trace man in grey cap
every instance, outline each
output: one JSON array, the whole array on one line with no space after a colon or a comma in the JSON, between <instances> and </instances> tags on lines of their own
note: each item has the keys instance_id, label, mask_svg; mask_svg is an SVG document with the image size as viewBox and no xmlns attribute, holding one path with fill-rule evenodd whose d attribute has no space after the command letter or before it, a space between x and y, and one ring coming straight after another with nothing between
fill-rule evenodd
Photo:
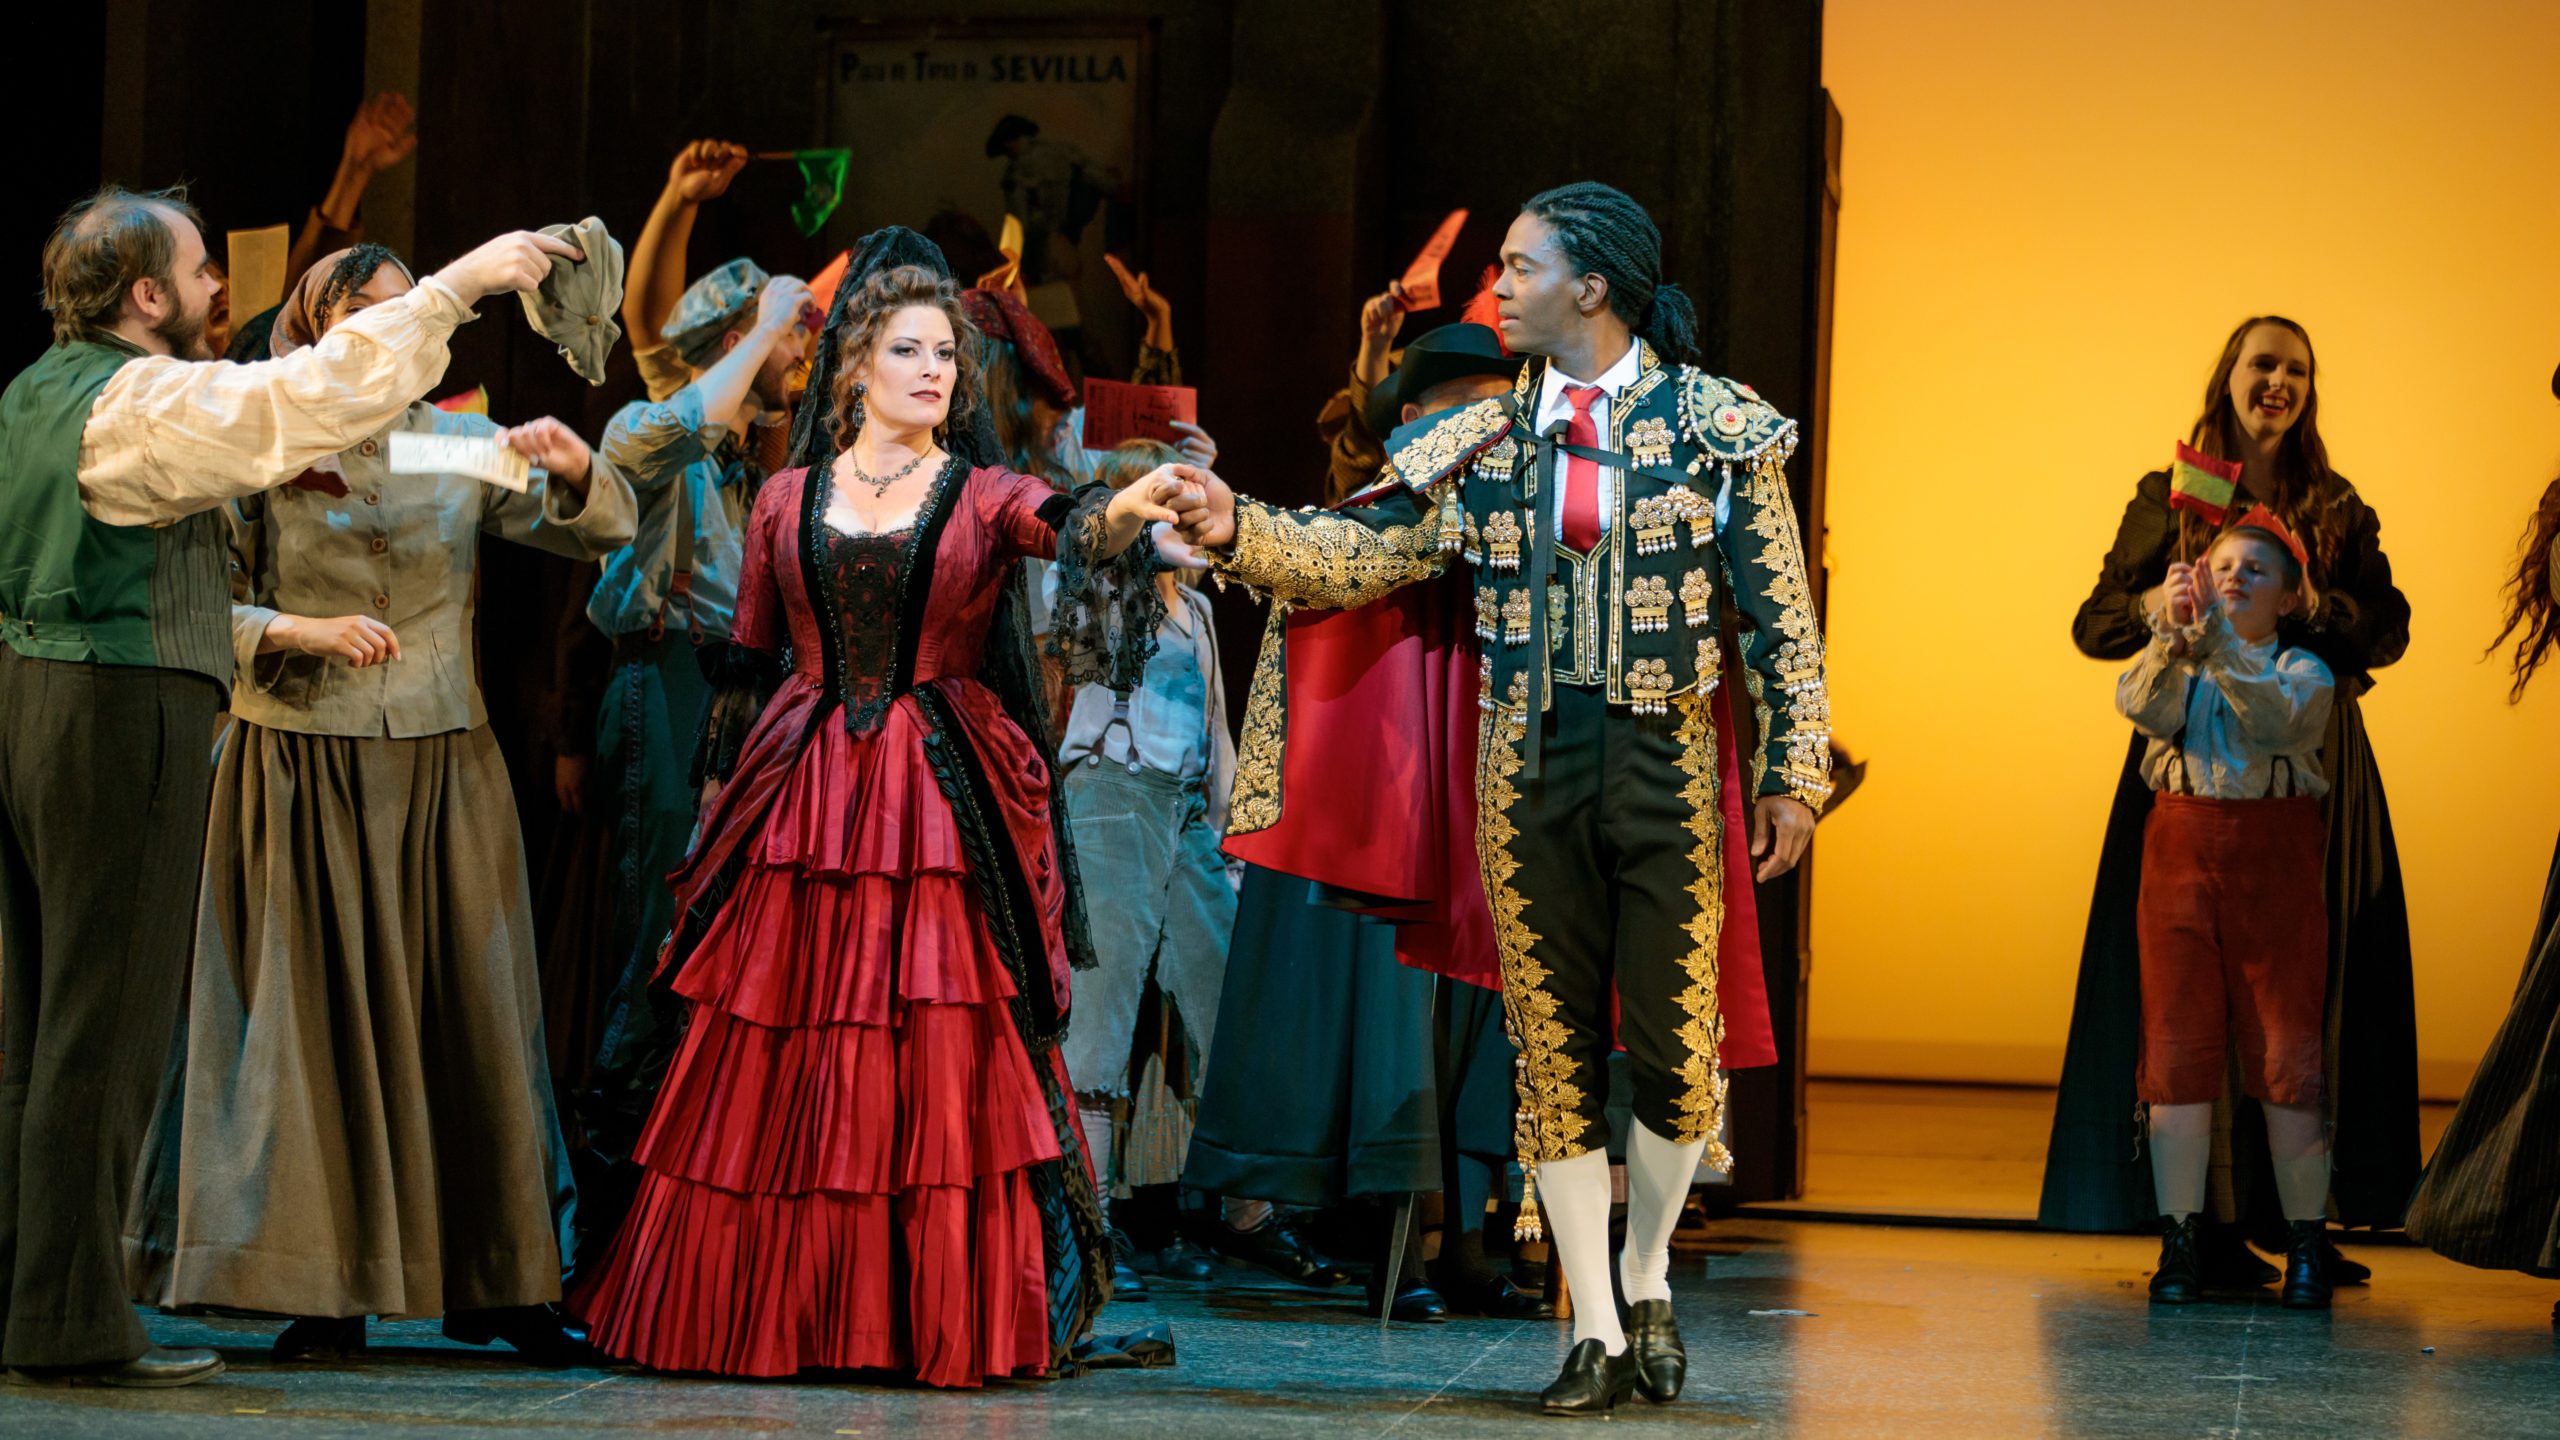
<instances>
[{"instance_id":1,"label":"man in grey cap","mask_svg":"<svg viewBox=\"0 0 2560 1440\"><path fill-rule=\"evenodd\" d=\"M598 716L596 791L609 805L615 921L607 952L618 965L661 942L674 916L665 877L681 859L696 817L690 763L710 692L695 651L727 639L736 603L744 525L757 489L780 460L789 386L812 341L809 288L795 277L768 276L748 259L732 260L698 279L665 309L665 277L681 273L694 207L724 190L746 153L718 142L696 142L675 160L664 194L633 252L623 314L652 397L626 406L610 421L598 450L631 479L641 507L634 542L606 558L588 609L589 619L614 642L614 671Z\"/></svg>"}]
</instances>

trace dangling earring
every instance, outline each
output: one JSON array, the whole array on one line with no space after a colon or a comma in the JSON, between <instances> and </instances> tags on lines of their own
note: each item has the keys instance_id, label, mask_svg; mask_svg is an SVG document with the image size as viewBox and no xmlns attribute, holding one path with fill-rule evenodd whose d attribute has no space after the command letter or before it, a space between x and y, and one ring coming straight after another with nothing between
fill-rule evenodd
<instances>
[{"instance_id":1,"label":"dangling earring","mask_svg":"<svg viewBox=\"0 0 2560 1440\"><path fill-rule=\"evenodd\" d=\"M866 410L864 399L867 393L867 383L858 381L853 388L853 411L854 429L857 435L866 422Z\"/></svg>"}]
</instances>

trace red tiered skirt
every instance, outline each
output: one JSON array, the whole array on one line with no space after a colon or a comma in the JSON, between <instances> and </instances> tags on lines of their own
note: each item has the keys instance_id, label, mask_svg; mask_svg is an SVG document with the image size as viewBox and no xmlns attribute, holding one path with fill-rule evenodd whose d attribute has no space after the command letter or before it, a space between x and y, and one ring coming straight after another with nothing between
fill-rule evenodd
<instances>
[{"instance_id":1,"label":"red tiered skirt","mask_svg":"<svg viewBox=\"0 0 2560 1440\"><path fill-rule=\"evenodd\" d=\"M1061 1154L1030 1056L1007 1008L1015 990L981 914L954 815L927 765L915 701L901 701L863 737L826 715L782 782L732 895L678 974L674 986L695 1008L636 1156L648 1173L604 1263L571 1302L605 1352L660 1369L771 1377L813 1368L907 1370L928 1384L952 1386L1041 1370L1048 1363L1044 1249L1026 1168Z\"/></svg>"}]
</instances>

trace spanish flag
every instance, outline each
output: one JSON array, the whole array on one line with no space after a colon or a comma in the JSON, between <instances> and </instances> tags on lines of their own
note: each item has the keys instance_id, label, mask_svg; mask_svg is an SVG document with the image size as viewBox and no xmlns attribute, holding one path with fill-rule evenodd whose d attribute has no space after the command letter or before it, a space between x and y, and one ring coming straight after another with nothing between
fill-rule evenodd
<instances>
[{"instance_id":1,"label":"spanish flag","mask_svg":"<svg viewBox=\"0 0 2560 1440\"><path fill-rule=\"evenodd\" d=\"M2171 477L2170 507L2193 511L2216 526L2225 519L2243 469L2240 461L2214 459L2181 442L2176 445Z\"/></svg>"},{"instance_id":2,"label":"spanish flag","mask_svg":"<svg viewBox=\"0 0 2560 1440\"><path fill-rule=\"evenodd\" d=\"M464 413L487 416L489 412L488 396L485 386L476 386L471 389L433 402L436 408L451 413Z\"/></svg>"}]
</instances>

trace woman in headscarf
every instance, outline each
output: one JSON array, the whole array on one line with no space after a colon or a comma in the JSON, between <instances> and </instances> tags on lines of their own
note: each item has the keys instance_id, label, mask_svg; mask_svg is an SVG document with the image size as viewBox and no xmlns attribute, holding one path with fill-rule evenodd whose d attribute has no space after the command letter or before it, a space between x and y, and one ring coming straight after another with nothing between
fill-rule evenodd
<instances>
[{"instance_id":1,"label":"woman in headscarf","mask_svg":"<svg viewBox=\"0 0 2560 1440\"><path fill-rule=\"evenodd\" d=\"M127 1257L137 1296L162 1306L207 1305L297 1317L274 1347L279 1360L361 1351L366 1317L444 1316L447 1337L480 1345L503 1339L539 1363L580 1357L554 1309L570 1183L545 1062L525 860L508 778L475 679L476 552L485 535L590 559L629 541L636 507L629 485L557 419L510 427L418 402L394 425L269 494L236 502L233 627L238 669L214 787L185 1052L163 1097ZM277 356L314 343L339 320L411 289L410 270L386 248L366 244L323 258L288 294L271 338ZM388 452L399 434L494 440L538 466L522 489L462 474L392 475Z\"/></svg>"},{"instance_id":2,"label":"woman in headscarf","mask_svg":"<svg viewBox=\"0 0 2560 1440\"><path fill-rule=\"evenodd\" d=\"M799 421L793 468L766 482L749 523L741 595L705 745L709 773L723 782L675 884L680 918L659 973L691 1009L635 1156L644 1171L628 1219L573 1301L601 1350L654 1368L772 1377L813 1369L890 1369L945 1387L1058 1370L1107 1295L1108 1248L1060 1054L1072 964L1090 964L1072 850L1059 826L1055 772L1041 740L1020 559L1056 556L1062 596L1050 639L1075 677L1141 675L1162 611L1140 554L1116 562L1187 482L1167 466L1115 493L1091 486L1071 496L1002 464L984 417L970 324L933 248L894 229L866 239L838 295Z\"/></svg>"}]
</instances>

